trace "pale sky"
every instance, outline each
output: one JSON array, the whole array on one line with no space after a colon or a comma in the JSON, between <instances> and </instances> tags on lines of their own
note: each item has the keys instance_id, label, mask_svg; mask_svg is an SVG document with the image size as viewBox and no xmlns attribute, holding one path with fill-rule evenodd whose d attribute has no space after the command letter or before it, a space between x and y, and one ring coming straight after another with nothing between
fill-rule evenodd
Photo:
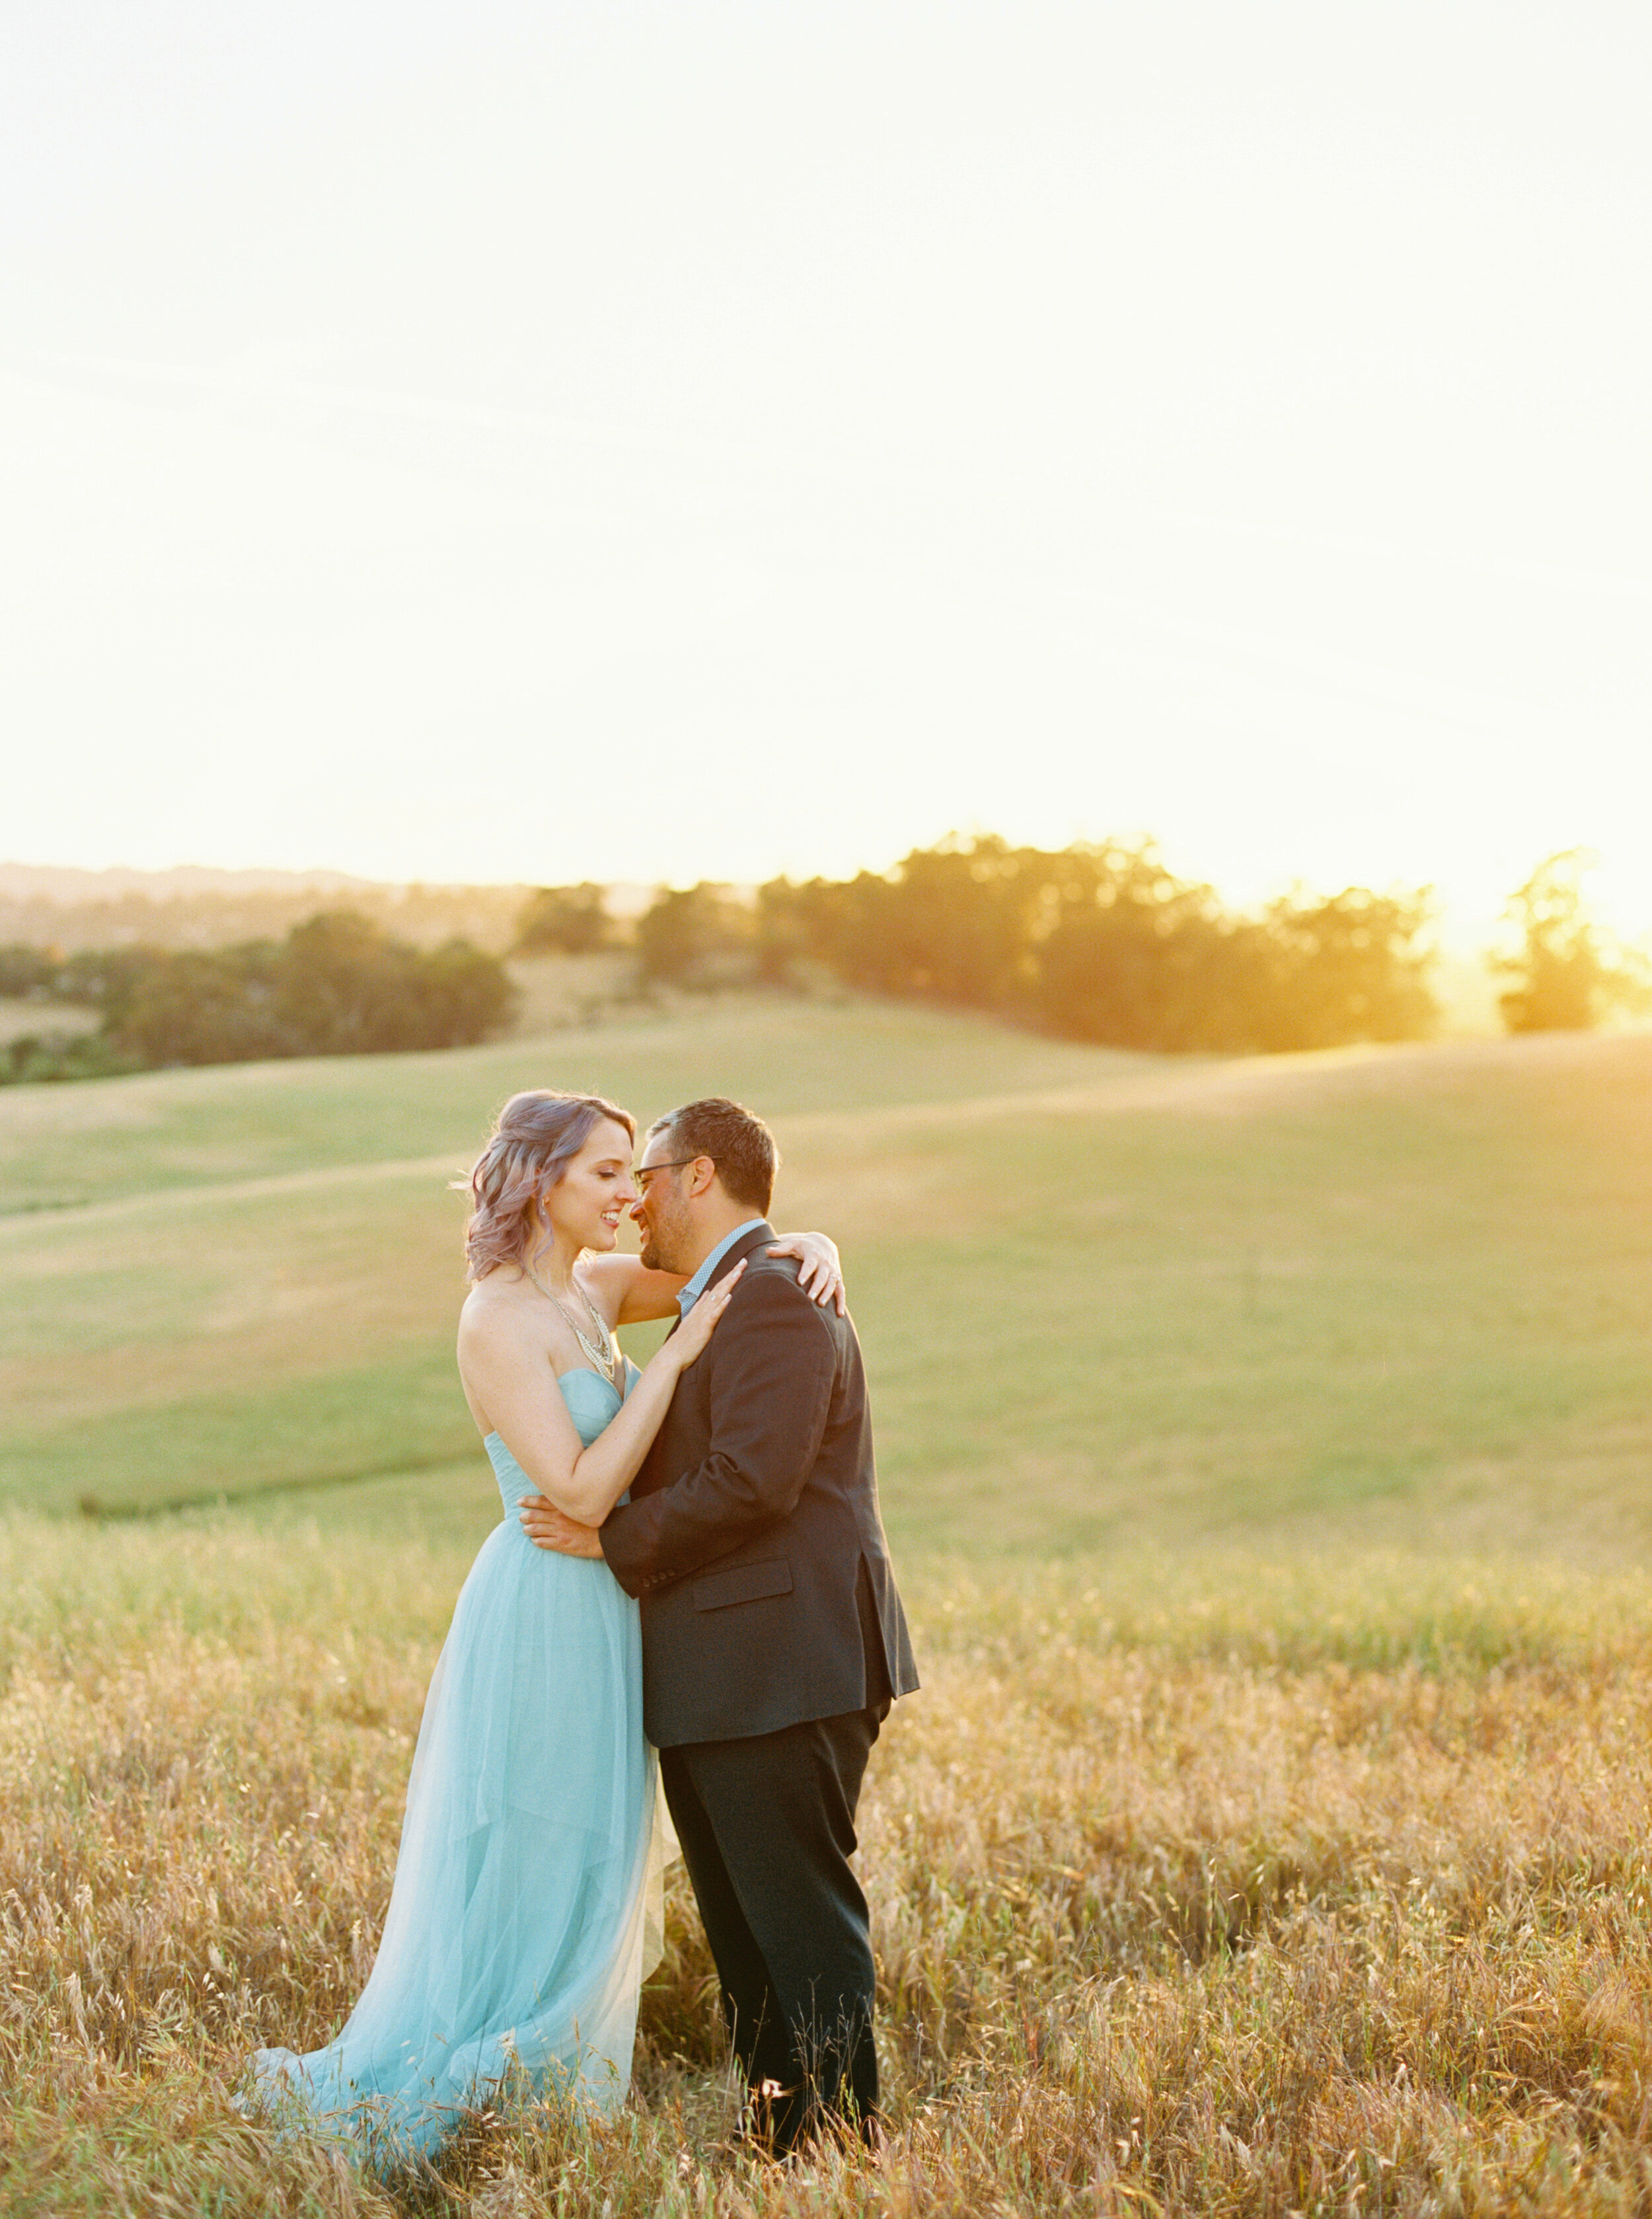
<instances>
[{"instance_id":1,"label":"pale sky","mask_svg":"<svg viewBox=\"0 0 1652 2219\"><path fill-rule=\"evenodd\" d=\"M736 880L879 866L957 826L1041 842L1149 831L1176 865L1248 901L1289 884L1435 882L1470 935L1543 853L1581 842L1603 853L1600 893L1623 923L1652 926L1652 15L1630 3L1313 5L630 0L415 5L406 0L12 1L0 25L0 859L53 863L318 867L427 880Z\"/></svg>"}]
</instances>

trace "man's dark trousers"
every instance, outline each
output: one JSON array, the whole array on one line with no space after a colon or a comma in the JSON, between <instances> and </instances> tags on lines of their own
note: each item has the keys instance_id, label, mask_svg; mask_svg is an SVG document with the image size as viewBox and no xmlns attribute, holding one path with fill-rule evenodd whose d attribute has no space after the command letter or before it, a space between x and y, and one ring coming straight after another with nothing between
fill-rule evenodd
<instances>
[{"instance_id":1,"label":"man's dark trousers","mask_svg":"<svg viewBox=\"0 0 1652 2219\"><path fill-rule=\"evenodd\" d=\"M879 2079L873 2032L874 1970L866 1899L848 1861L855 1848L854 1814L865 1768L888 1703L749 1737L673 1747L660 1753L663 1786L720 1976L723 2006L736 2055L753 2096L752 2133L778 2154L785 2154L828 2112L843 2116L866 2137L875 2130Z\"/></svg>"},{"instance_id":2,"label":"man's dark trousers","mask_svg":"<svg viewBox=\"0 0 1652 2219\"><path fill-rule=\"evenodd\" d=\"M848 2110L869 2134L877 2088L872 2036L873 1969L865 1899L850 1868L855 1808L867 1756L888 1706L919 1683L879 1514L864 1371L854 1326L802 1292L793 1261L767 1256L772 1230L757 1220L725 1251L712 1279L747 1268L705 1352L682 1372L663 1423L629 1494L600 1529L604 1555L620 1585L641 1604L645 1733L660 1752L668 1795L716 1959L737 2054L754 2076L754 2132L784 2149L824 2114ZM786 2092L765 2099L766 2081Z\"/></svg>"}]
</instances>

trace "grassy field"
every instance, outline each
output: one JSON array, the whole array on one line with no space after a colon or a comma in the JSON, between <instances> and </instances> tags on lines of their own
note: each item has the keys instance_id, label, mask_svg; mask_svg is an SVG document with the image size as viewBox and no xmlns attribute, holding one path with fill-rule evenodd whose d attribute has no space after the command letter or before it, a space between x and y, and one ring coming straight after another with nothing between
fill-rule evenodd
<instances>
[{"instance_id":1,"label":"grassy field","mask_svg":"<svg viewBox=\"0 0 1652 2219\"><path fill-rule=\"evenodd\" d=\"M700 2214L1652 2212L1652 1040L1536 1040L1224 1065L1115 1056L910 1010L737 1003L472 1053L182 1073L0 1094L0 2211L33 2213ZM324 2040L358 1988L382 1918L421 1694L470 1552L497 1512L450 1372L461 1203L444 1187L513 1086L598 1085L644 1113L717 1086L773 1112L787 1159L777 1215L840 1234L872 1374L886 1504L926 1677L873 1758L861 1857L878 1927L893 2145L881 2170L830 2156L780 2176L733 2154L703 1942L679 1886L666 1965L645 1996L636 2103L603 2132L531 2107L481 2118L435 2180L389 2195L311 2147L274 2145L228 2107L238 2063L258 2042Z\"/></svg>"},{"instance_id":2,"label":"grassy field","mask_svg":"<svg viewBox=\"0 0 1652 2219\"><path fill-rule=\"evenodd\" d=\"M0 1498L35 1507L131 1507L400 1473L410 1503L493 1501L451 1370L463 1198L446 1190L507 1091L545 1078L601 1088L646 1114L720 1084L773 1114L786 1158L776 1215L839 1235L870 1363L891 1530L909 1546L993 1553L1268 1535L1461 1546L1530 1543L1612 1563L1652 1549L1646 1319L1652 1315L1652 1039L1549 1040L1220 1065L1108 1054L941 1016L782 1003L442 1055L252 1066L9 1092L0 1103Z\"/></svg>"},{"instance_id":3,"label":"grassy field","mask_svg":"<svg viewBox=\"0 0 1652 2219\"><path fill-rule=\"evenodd\" d=\"M891 1720L862 1806L862 1859L879 1944L883 2056L893 2141L881 2168L829 2155L782 2173L736 2154L699 1929L678 1877L669 1898L668 1961L644 1993L634 2103L606 2130L530 2105L484 2115L433 2179L391 2192L309 2143L283 2144L241 2123L228 2102L242 2060L261 2042L320 2042L334 2031L371 1961L425 1682L468 1551L456 1538L409 1538L358 1500L354 1525L218 1511L101 1532L18 1513L0 1538L9 1593L0 1731L0 2210L33 2215L468 2214L477 2219L902 2213L1644 2213L1652 2199L1652 1637L1646 1576L1386 1557L1138 1557L1004 1572L920 1563L910 1580L927 1687Z\"/></svg>"}]
</instances>

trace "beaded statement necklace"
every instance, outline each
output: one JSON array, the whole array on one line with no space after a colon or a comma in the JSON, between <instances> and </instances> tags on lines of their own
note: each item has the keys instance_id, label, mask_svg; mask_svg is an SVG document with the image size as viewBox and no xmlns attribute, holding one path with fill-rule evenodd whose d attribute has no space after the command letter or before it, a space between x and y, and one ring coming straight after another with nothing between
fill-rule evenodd
<instances>
[{"instance_id":1,"label":"beaded statement necklace","mask_svg":"<svg viewBox=\"0 0 1652 2219\"><path fill-rule=\"evenodd\" d=\"M618 1385L617 1372L621 1358L605 1321L581 1287L574 1286L595 1329L598 1339L594 1345L567 1304L542 1281L525 1258L524 1267L537 1289L561 1311L593 1367L612 1384Z\"/></svg>"}]
</instances>

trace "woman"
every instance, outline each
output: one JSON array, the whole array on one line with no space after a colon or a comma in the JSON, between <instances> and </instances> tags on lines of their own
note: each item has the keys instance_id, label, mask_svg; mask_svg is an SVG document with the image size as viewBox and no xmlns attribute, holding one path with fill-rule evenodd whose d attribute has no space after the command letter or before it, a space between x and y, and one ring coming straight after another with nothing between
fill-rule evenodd
<instances>
[{"instance_id":1,"label":"woman","mask_svg":"<svg viewBox=\"0 0 1652 2219\"><path fill-rule=\"evenodd\" d=\"M682 1279L613 1252L621 1215L638 1199L630 1169L635 1121L602 1098L534 1091L509 1101L471 1177L468 1294L457 1349L465 1395L500 1486L505 1514L467 1576L430 1688L413 1760L394 1889L375 1967L353 2013L335 2041L320 2052L259 2051L252 2072L262 2100L287 2098L351 2131L381 2161L398 2162L433 2151L468 2106L512 2074L614 2110L626 2094L640 1983L659 1955L659 1880L664 1861L653 1753L643 1737L639 1613L602 1564L538 1551L519 1525L518 1503L537 1491L584 1524L600 1524L643 1464L683 1368L705 1349L740 1273L707 1292L640 1373L613 1342L618 1325L675 1315ZM776 1243L776 1251L804 1259L803 1283L823 1304L842 1296L834 1244L813 1234Z\"/></svg>"}]
</instances>

